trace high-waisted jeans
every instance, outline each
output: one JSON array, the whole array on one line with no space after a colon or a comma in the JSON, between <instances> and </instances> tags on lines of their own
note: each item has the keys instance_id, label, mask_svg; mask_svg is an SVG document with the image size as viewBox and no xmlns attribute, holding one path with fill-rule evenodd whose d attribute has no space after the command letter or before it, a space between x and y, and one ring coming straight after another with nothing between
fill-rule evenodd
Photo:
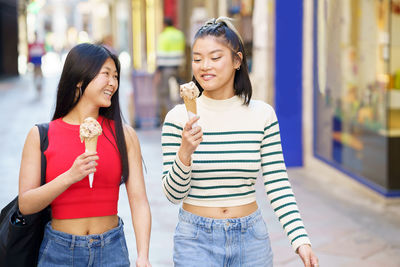
<instances>
[{"instance_id":1,"label":"high-waisted jeans","mask_svg":"<svg viewBox=\"0 0 400 267\"><path fill-rule=\"evenodd\" d=\"M95 235L79 236L69 234L52 229L50 221L46 226L44 235L39 254L38 267L63 266L72 266L77 267L81 266L110 267L129 267L130 263L123 228L123 222L119 218L119 223L117 227L102 234Z\"/></svg>"},{"instance_id":2,"label":"high-waisted jeans","mask_svg":"<svg viewBox=\"0 0 400 267\"><path fill-rule=\"evenodd\" d=\"M174 263L176 267L223 267L227 266L244 267L273 267L273 259L268 232L266 225L259 210L248 216L240 218L228 219L216 219L201 217L188 212L181 208L179 214L179 220L174 237Z\"/></svg>"}]
</instances>

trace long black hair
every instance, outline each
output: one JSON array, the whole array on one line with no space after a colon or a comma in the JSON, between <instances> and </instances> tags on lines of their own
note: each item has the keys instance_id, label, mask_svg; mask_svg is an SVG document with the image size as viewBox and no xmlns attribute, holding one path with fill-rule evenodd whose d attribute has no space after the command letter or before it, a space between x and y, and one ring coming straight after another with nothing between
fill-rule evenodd
<instances>
[{"instance_id":1,"label":"long black hair","mask_svg":"<svg viewBox=\"0 0 400 267\"><path fill-rule=\"evenodd\" d=\"M231 19L224 17L218 17L220 18L208 20L205 25L200 28L195 35L193 45L197 39L206 37L207 36L212 36L217 38L217 40L221 42L232 50L232 58L240 61L241 63L240 68L235 71L234 82L234 89L235 95L241 96L244 100L244 104L248 105L251 99L252 93L252 87L249 76L247 62L243 42L239 34L236 29L231 22ZM197 81L193 75L192 79L202 93L203 89ZM241 60L238 55L239 51L243 56Z\"/></svg>"},{"instance_id":2,"label":"long black hair","mask_svg":"<svg viewBox=\"0 0 400 267\"><path fill-rule=\"evenodd\" d=\"M108 57L114 61L118 75L118 87L111 99L111 106L106 108L102 106L99 110L99 114L107 119L103 121L106 127L110 130L117 145L117 149L120 154L122 169L121 183L125 183L129 175L129 171L127 151L119 102L120 67L120 63L117 57L106 48L100 45L84 43L76 46L71 49L66 58L60 80L58 86L56 105L54 114L52 120L56 120L65 116L76 106L88 85L98 74ZM113 120L115 125L115 134L111 127L110 120Z\"/></svg>"}]
</instances>

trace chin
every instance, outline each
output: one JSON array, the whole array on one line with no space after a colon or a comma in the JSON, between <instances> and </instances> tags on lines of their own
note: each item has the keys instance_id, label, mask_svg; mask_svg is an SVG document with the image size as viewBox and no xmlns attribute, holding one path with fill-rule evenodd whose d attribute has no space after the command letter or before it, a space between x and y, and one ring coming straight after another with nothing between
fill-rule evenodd
<instances>
[{"instance_id":1,"label":"chin","mask_svg":"<svg viewBox=\"0 0 400 267\"><path fill-rule=\"evenodd\" d=\"M109 103L101 103L99 106L99 107L104 108L109 108L111 106L111 102Z\"/></svg>"},{"instance_id":2,"label":"chin","mask_svg":"<svg viewBox=\"0 0 400 267\"><path fill-rule=\"evenodd\" d=\"M208 91L212 90L213 89L211 86L211 89L209 84L205 84L199 83L200 85L203 89L203 90Z\"/></svg>"},{"instance_id":3,"label":"chin","mask_svg":"<svg viewBox=\"0 0 400 267\"><path fill-rule=\"evenodd\" d=\"M210 92L211 92L216 90L216 88L212 87L213 88L207 87L209 88L205 87L201 87L205 90L203 91Z\"/></svg>"}]
</instances>

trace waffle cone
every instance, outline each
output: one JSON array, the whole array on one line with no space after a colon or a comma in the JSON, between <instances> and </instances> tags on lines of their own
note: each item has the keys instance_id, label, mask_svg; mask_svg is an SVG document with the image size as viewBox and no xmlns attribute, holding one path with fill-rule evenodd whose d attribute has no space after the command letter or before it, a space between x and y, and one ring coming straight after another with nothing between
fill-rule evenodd
<instances>
[{"instance_id":1,"label":"waffle cone","mask_svg":"<svg viewBox=\"0 0 400 267\"><path fill-rule=\"evenodd\" d=\"M194 113L192 114L197 114L197 110L196 99L194 98L195 99L191 99L184 97L183 98L187 111L190 112Z\"/></svg>"},{"instance_id":2,"label":"waffle cone","mask_svg":"<svg viewBox=\"0 0 400 267\"><path fill-rule=\"evenodd\" d=\"M86 151L92 152L96 152L98 136L97 136L90 138L86 138L84 139L85 143L85 147Z\"/></svg>"}]
</instances>

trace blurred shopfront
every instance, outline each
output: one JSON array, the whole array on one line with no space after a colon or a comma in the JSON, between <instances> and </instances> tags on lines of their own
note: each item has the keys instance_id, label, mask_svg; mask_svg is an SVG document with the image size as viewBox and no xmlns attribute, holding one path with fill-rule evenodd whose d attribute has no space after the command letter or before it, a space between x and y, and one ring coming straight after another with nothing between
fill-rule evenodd
<instances>
[{"instance_id":1,"label":"blurred shopfront","mask_svg":"<svg viewBox=\"0 0 400 267\"><path fill-rule=\"evenodd\" d=\"M346 173L363 184L387 197L400 196L400 130L400 0L354 0L350 1L330 0L328 1L314 1L314 152L316 157Z\"/></svg>"}]
</instances>

